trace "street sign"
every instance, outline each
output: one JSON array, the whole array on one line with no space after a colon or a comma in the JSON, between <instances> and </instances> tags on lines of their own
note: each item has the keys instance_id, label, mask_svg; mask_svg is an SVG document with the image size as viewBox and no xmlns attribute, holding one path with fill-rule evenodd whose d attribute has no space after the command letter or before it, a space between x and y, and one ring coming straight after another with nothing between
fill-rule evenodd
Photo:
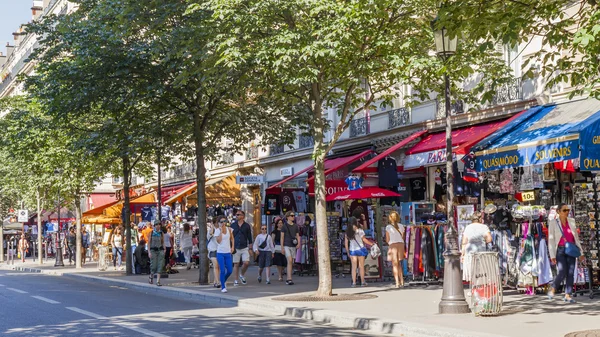
<instances>
[{"instance_id":1,"label":"street sign","mask_svg":"<svg viewBox=\"0 0 600 337\"><path fill-rule=\"evenodd\" d=\"M236 183L239 184L263 184L264 182L264 176L260 176L256 175L257 176L236 176Z\"/></svg>"},{"instance_id":2,"label":"street sign","mask_svg":"<svg viewBox=\"0 0 600 337\"><path fill-rule=\"evenodd\" d=\"M21 222L22 223L27 222L29 221L29 217L28 210L18 210L17 215L17 222Z\"/></svg>"}]
</instances>

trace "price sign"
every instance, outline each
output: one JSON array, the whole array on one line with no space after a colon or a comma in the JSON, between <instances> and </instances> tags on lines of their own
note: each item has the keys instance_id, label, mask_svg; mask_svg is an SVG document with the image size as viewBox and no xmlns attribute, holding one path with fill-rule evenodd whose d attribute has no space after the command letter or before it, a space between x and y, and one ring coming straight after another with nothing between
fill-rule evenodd
<instances>
[{"instance_id":1,"label":"price sign","mask_svg":"<svg viewBox=\"0 0 600 337\"><path fill-rule=\"evenodd\" d=\"M535 192L533 191L526 191L521 193L522 201L534 201L535 199Z\"/></svg>"}]
</instances>

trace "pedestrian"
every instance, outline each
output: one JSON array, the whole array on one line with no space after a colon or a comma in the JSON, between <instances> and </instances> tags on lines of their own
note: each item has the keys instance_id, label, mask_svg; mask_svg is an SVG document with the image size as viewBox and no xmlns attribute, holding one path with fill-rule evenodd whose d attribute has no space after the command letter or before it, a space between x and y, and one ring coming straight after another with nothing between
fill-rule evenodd
<instances>
[{"instance_id":1,"label":"pedestrian","mask_svg":"<svg viewBox=\"0 0 600 337\"><path fill-rule=\"evenodd\" d=\"M171 227L169 226L163 230L164 235L165 251L165 264L163 265L167 266L170 264L170 260L173 246L174 246L174 238L171 231Z\"/></svg>"},{"instance_id":2,"label":"pedestrian","mask_svg":"<svg viewBox=\"0 0 600 337\"><path fill-rule=\"evenodd\" d=\"M483 219L481 212L475 211L471 217L472 223L466 226L463 232L462 239L462 244L461 248L463 264L463 281L471 282L472 270L472 262L474 254L487 251L487 244L492 242L492 237L488 226L482 223Z\"/></svg>"},{"instance_id":3,"label":"pedestrian","mask_svg":"<svg viewBox=\"0 0 600 337\"><path fill-rule=\"evenodd\" d=\"M135 267L135 257L133 256L138 244L138 236L139 232L138 230L138 226L134 224L134 225L131 226L131 234L130 247L127 249L131 249L132 255L131 265ZM134 270L133 272L135 273L135 268L133 268Z\"/></svg>"},{"instance_id":4,"label":"pedestrian","mask_svg":"<svg viewBox=\"0 0 600 337\"><path fill-rule=\"evenodd\" d=\"M83 226L81 230L82 230L81 238L82 246L82 265L86 265L85 264L87 257L87 251L90 245L90 238L85 226Z\"/></svg>"},{"instance_id":5,"label":"pedestrian","mask_svg":"<svg viewBox=\"0 0 600 337\"><path fill-rule=\"evenodd\" d=\"M152 284L155 273L157 275L157 279L156 286L163 286L160 282L162 269L163 269L165 258L165 240L163 231L161 229L161 223L162 222L158 221L154 223L154 228L150 235L150 240L148 245L148 253L150 258L151 266L150 270L149 283Z\"/></svg>"},{"instance_id":6,"label":"pedestrian","mask_svg":"<svg viewBox=\"0 0 600 337\"><path fill-rule=\"evenodd\" d=\"M148 273L149 271L150 260L148 254L146 250L146 241L142 238L139 242L134 252L134 259L135 263L134 264L135 274L139 274Z\"/></svg>"},{"instance_id":7,"label":"pedestrian","mask_svg":"<svg viewBox=\"0 0 600 337\"><path fill-rule=\"evenodd\" d=\"M552 284L550 291L548 293L548 297L552 300L558 287L564 280L566 284L564 301L570 303L576 302L572 297L575 274L575 268L577 257L583 263L584 257L581 253L583 251L576 227L575 219L569 217L570 209L565 203L561 203L558 208L558 219L550 220L548 224L548 245L551 262L557 266L558 273Z\"/></svg>"},{"instance_id":8,"label":"pedestrian","mask_svg":"<svg viewBox=\"0 0 600 337\"><path fill-rule=\"evenodd\" d=\"M345 239L345 246L346 250L349 254L351 261L351 267L352 287L356 287L356 279L357 275L356 270L358 267L361 280L361 286L366 286L368 285L365 280L365 270L364 265L365 257L369 254L365 244L368 241L363 230L361 225L356 217L349 217L348 222Z\"/></svg>"},{"instance_id":9,"label":"pedestrian","mask_svg":"<svg viewBox=\"0 0 600 337\"><path fill-rule=\"evenodd\" d=\"M111 242L112 248L113 262L114 270L117 270L117 264L120 271L122 268L123 246L123 242L124 242L120 227L117 227L114 234L113 234Z\"/></svg>"},{"instance_id":10,"label":"pedestrian","mask_svg":"<svg viewBox=\"0 0 600 337\"><path fill-rule=\"evenodd\" d=\"M18 243L18 248L21 259L24 264L25 260L25 259L27 251L29 248L29 244L26 238L25 239L25 234L22 234Z\"/></svg>"},{"instance_id":11,"label":"pedestrian","mask_svg":"<svg viewBox=\"0 0 600 337\"><path fill-rule=\"evenodd\" d=\"M191 258L193 243L193 239L192 241L193 234L188 223L184 223L183 230L180 235L180 243L187 267L187 271L191 269Z\"/></svg>"},{"instance_id":12,"label":"pedestrian","mask_svg":"<svg viewBox=\"0 0 600 337\"><path fill-rule=\"evenodd\" d=\"M281 230L284 224L283 218L277 217L274 222L275 224L274 229L271 234L272 239L274 244L273 265L277 266L278 274L278 280L283 281L284 268L287 266L286 258L282 249L281 238Z\"/></svg>"},{"instance_id":13,"label":"pedestrian","mask_svg":"<svg viewBox=\"0 0 600 337\"><path fill-rule=\"evenodd\" d=\"M218 281L220 277L220 268L219 263L217 259L217 254L218 244L215 237L215 234L218 229L219 225L217 223L217 218L215 217L212 222L208 222L207 235L207 246L209 257L212 263L213 267L213 271L214 281L213 286L216 288L220 287Z\"/></svg>"},{"instance_id":14,"label":"pedestrian","mask_svg":"<svg viewBox=\"0 0 600 337\"><path fill-rule=\"evenodd\" d=\"M71 227L67 236L66 239L67 252L69 257L69 264L71 265L75 260L76 242L76 238L75 227Z\"/></svg>"},{"instance_id":15,"label":"pedestrian","mask_svg":"<svg viewBox=\"0 0 600 337\"><path fill-rule=\"evenodd\" d=\"M233 265L232 267L233 262L232 257L234 249L234 245L233 230L228 225L226 217L219 215L218 220L219 228L214 232L215 239L218 245L217 248L217 258L220 269L220 273L221 293L227 293L226 282L232 273Z\"/></svg>"},{"instance_id":16,"label":"pedestrian","mask_svg":"<svg viewBox=\"0 0 600 337\"><path fill-rule=\"evenodd\" d=\"M386 234L385 238L388 245L388 260L392 263L395 282L395 287L399 288L404 286L403 271L401 264L404 259L405 253L405 246L404 239L405 227L400 222L400 217L398 213L392 210L388 217L390 224L386 226Z\"/></svg>"},{"instance_id":17,"label":"pedestrian","mask_svg":"<svg viewBox=\"0 0 600 337\"><path fill-rule=\"evenodd\" d=\"M286 257L287 261L287 268L286 285L293 285L294 283L292 279L293 270L293 266L297 251L300 247L300 239L298 227L294 222L294 212L288 211L286 214L286 223L282 226L281 233L281 237L280 242L282 242L284 247L284 253Z\"/></svg>"},{"instance_id":18,"label":"pedestrian","mask_svg":"<svg viewBox=\"0 0 600 337\"><path fill-rule=\"evenodd\" d=\"M247 282L245 276L245 274L248 268L250 259L250 254L252 251L251 245L253 244L253 239L251 227L245 220L245 212L238 210L235 214L237 220L230 224L233 232L234 240L234 251L233 255L234 275L234 286L238 286L238 278L244 286ZM240 274L239 266L241 260L242 265L242 269Z\"/></svg>"},{"instance_id":19,"label":"pedestrian","mask_svg":"<svg viewBox=\"0 0 600 337\"><path fill-rule=\"evenodd\" d=\"M275 250L274 244L271 236L267 232L267 227L265 223L261 227L261 232L256 238L254 242L253 250L258 253L259 272L257 280L261 284L263 271L266 267L266 284L270 284L270 268Z\"/></svg>"}]
</instances>

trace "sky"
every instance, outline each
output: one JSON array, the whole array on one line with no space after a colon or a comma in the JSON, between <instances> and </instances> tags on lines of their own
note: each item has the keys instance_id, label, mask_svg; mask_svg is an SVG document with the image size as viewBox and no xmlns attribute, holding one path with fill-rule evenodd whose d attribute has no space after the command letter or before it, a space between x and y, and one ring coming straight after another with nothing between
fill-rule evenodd
<instances>
[{"instance_id":1,"label":"sky","mask_svg":"<svg viewBox=\"0 0 600 337\"><path fill-rule=\"evenodd\" d=\"M0 52L6 54L6 47L7 41L14 45L14 39L12 33L18 29L21 24L30 22L32 18L31 8L33 5L33 0L0 0Z\"/></svg>"}]
</instances>

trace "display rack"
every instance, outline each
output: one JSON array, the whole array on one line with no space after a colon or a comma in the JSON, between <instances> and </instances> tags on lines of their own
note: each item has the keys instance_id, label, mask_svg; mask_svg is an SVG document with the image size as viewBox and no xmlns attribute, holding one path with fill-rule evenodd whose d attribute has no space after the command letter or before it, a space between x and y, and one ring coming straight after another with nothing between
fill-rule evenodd
<instances>
[{"instance_id":1,"label":"display rack","mask_svg":"<svg viewBox=\"0 0 600 337\"><path fill-rule=\"evenodd\" d=\"M598 250L600 246L600 236L597 231L597 223L599 215L599 207L598 200L599 188L598 179L600 176L594 174L593 182L592 201L592 208L588 214L590 220L589 223L589 241L591 249L587 250L586 257L586 261L588 261L590 292L589 294L591 300L597 295L600 294L600 284L599 280L600 266L598 262Z\"/></svg>"}]
</instances>

